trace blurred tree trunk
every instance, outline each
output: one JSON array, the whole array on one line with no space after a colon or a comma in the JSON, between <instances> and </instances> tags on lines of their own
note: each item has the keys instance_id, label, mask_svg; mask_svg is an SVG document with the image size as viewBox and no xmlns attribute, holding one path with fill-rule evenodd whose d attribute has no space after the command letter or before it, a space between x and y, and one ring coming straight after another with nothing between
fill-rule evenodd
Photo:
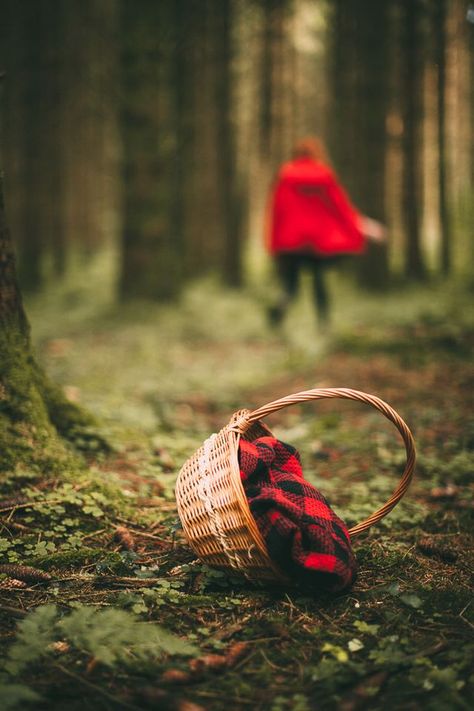
<instances>
[{"instance_id":1,"label":"blurred tree trunk","mask_svg":"<svg viewBox=\"0 0 474 711\"><path fill-rule=\"evenodd\" d=\"M330 84L332 91L329 131L330 148L338 173L352 200L360 211L384 223L385 219L385 164L387 148L386 123L389 96L388 85L389 3L378 0L354 0L350 3L339 0L335 0L332 9L332 36L330 62ZM388 258L386 246L369 243L366 252L358 262L358 273L361 283L370 288L380 289L386 286L388 278Z\"/></svg>"},{"instance_id":2,"label":"blurred tree trunk","mask_svg":"<svg viewBox=\"0 0 474 711\"><path fill-rule=\"evenodd\" d=\"M260 148L262 159L268 166L272 175L280 163L289 159L292 141L294 140L293 121L293 101L294 78L292 75L295 65L290 44L290 35L289 31L292 8L292 0L262 0L263 20L260 77L261 85L260 98Z\"/></svg>"},{"instance_id":3,"label":"blurred tree trunk","mask_svg":"<svg viewBox=\"0 0 474 711\"><path fill-rule=\"evenodd\" d=\"M227 285L239 286L242 278L241 257L241 229L244 204L241 193L237 166L234 85L234 39L232 31L235 14L235 0L192 0L175 6L178 23L177 33L179 48L177 52L176 81L173 89L176 111L177 143L177 157L179 168L178 188L179 202L176 206L184 243L183 256L186 276L190 277L212 272L221 276Z\"/></svg>"},{"instance_id":4,"label":"blurred tree trunk","mask_svg":"<svg viewBox=\"0 0 474 711\"><path fill-rule=\"evenodd\" d=\"M233 49L232 25L234 0L217 0L214 9L214 30L216 45L216 63L219 68L216 78L216 89L214 98L217 108L218 179L219 200L223 218L224 232L224 258L222 274L226 284L230 286L240 286L242 279L241 256L241 229L244 206L237 172L236 135L233 99L234 77L232 62L234 54Z\"/></svg>"},{"instance_id":5,"label":"blurred tree trunk","mask_svg":"<svg viewBox=\"0 0 474 711\"><path fill-rule=\"evenodd\" d=\"M61 36L62 110L60 131L56 139L61 145L64 177L64 199L60 205L64 214L66 241L86 257L95 253L105 244L116 227L113 216L117 208L118 176L118 107L117 103L118 27L118 0L82 0L78 3L55 0L59 2L63 26Z\"/></svg>"},{"instance_id":6,"label":"blurred tree trunk","mask_svg":"<svg viewBox=\"0 0 474 711\"><path fill-rule=\"evenodd\" d=\"M234 203L235 154L232 118L232 74L231 20L233 0L178 0L175 4L175 77L173 89L176 135L176 180L175 221L177 234L181 245L184 276L189 279L211 272L222 274L227 282L237 284L240 279L240 249Z\"/></svg>"},{"instance_id":7,"label":"blurred tree trunk","mask_svg":"<svg viewBox=\"0 0 474 711\"><path fill-rule=\"evenodd\" d=\"M389 68L388 64L389 28L389 2L377 0L358 0L352 4L356 6L358 31L357 36L357 100L353 122L355 127L358 179L354 186L353 198L360 211L385 224L386 219L385 202L385 187L386 183L385 170L387 146L386 121L389 101L388 82ZM358 263L358 272L361 283L370 288L380 289L386 287L389 275L387 248L385 244L376 244L368 242L367 250Z\"/></svg>"},{"instance_id":8,"label":"blurred tree trunk","mask_svg":"<svg viewBox=\"0 0 474 711\"><path fill-rule=\"evenodd\" d=\"M470 7L470 19L468 25L466 43L467 54L470 59L468 63L469 80L468 87L467 98L469 109L469 135L471 136L470 147L468 151L468 158L470 162L469 178L470 194L474 193L474 140L471 139L474 135L474 7ZM467 209L467 220L469 233L471 232L474 221L474 205L472 199ZM468 240L467 255L467 263L472 265L474 262L474 240L472 238ZM472 284L474 282L474 274L471 266L468 273Z\"/></svg>"},{"instance_id":9,"label":"blurred tree trunk","mask_svg":"<svg viewBox=\"0 0 474 711\"><path fill-rule=\"evenodd\" d=\"M261 65L261 26L262 12L257 3L243 3L235 2L234 7L235 44L234 77L235 82L233 115L236 132L236 156L238 179L238 191L242 199L241 222L240 228L242 243L247 236L246 247L253 242L261 243L263 212L262 206L265 202L268 187L259 144L260 130L261 80L259 69ZM244 276L251 277L255 262L251 261Z\"/></svg>"},{"instance_id":10,"label":"blurred tree trunk","mask_svg":"<svg viewBox=\"0 0 474 711\"><path fill-rule=\"evenodd\" d=\"M331 95L328 120L329 152L337 172L350 195L354 194L358 181L357 158L356 153L358 142L354 120L357 100L357 64L358 30L357 7L353 2L349 3L344 0L336 0L331 4L332 14L330 18L331 28L329 66L329 83Z\"/></svg>"},{"instance_id":11,"label":"blurred tree trunk","mask_svg":"<svg viewBox=\"0 0 474 711\"><path fill-rule=\"evenodd\" d=\"M18 247L20 280L25 289L38 290L48 272L56 277L64 273L70 247L75 242L85 251L91 252L101 245L109 232L117 188L116 173L117 136L115 126L116 102L114 98L115 26L117 0L85 0L80 3L65 3L60 0L43 0L36 2L3 1L2 27L4 34L1 50L6 75L4 133L6 162L12 169L7 177L6 188L15 240Z\"/></svg>"},{"instance_id":12,"label":"blurred tree trunk","mask_svg":"<svg viewBox=\"0 0 474 711\"><path fill-rule=\"evenodd\" d=\"M0 35L0 69L4 71L4 80L2 84L4 110L2 116L1 134L3 155L10 168L9 174L5 180L5 192L8 198L10 219L16 238L16 252L20 251L24 230L23 222L24 212L22 205L24 194L25 166L26 162L24 141L23 140L26 130L25 92L26 46L22 40L24 23L23 18L26 9L24 4L15 3L10 0L4 0L1 10ZM35 281L40 281L39 275Z\"/></svg>"},{"instance_id":13,"label":"blurred tree trunk","mask_svg":"<svg viewBox=\"0 0 474 711\"><path fill-rule=\"evenodd\" d=\"M41 45L39 61L43 65L39 83L40 114L44 117L42 122L43 133L37 136L38 140L37 147L39 168L38 183L36 190L38 197L38 223L36 227L39 233L39 238L50 254L53 273L57 276L63 275L66 267L66 249L63 216L64 193L63 184L62 146L60 138L62 111L61 99L63 88L63 74L61 53L63 37L63 6L60 0L43 0L39 26L35 29L41 37Z\"/></svg>"},{"instance_id":14,"label":"blurred tree trunk","mask_svg":"<svg viewBox=\"0 0 474 711\"><path fill-rule=\"evenodd\" d=\"M217 33L222 10L217 0L200 0L193 14L193 36L191 41L193 89L193 107L192 111L194 133L192 149L189 158L189 167L191 174L191 183L189 197L189 216L187 242L187 270L190 276L196 276L208 273L221 273L225 260L226 244L225 240L226 223L221 200L222 193L221 186L219 132L219 118L221 111L217 104L217 91L220 74L225 70L218 63L223 59L218 56L218 42Z\"/></svg>"},{"instance_id":15,"label":"blurred tree trunk","mask_svg":"<svg viewBox=\"0 0 474 711\"><path fill-rule=\"evenodd\" d=\"M46 128L46 123L41 93L44 68L44 40L40 31L43 13L39 3L19 3L9 0L6 4L4 16L9 32L7 36L5 62L6 76L5 93L6 115L5 123L7 160L16 167L7 186L14 206L14 222L19 252L19 269L21 281L26 290L35 291L40 288L43 275L42 262L46 238L41 231L43 221L40 214L40 184L42 176L41 155L41 144ZM7 133L11 129L11 138Z\"/></svg>"},{"instance_id":16,"label":"blurred tree trunk","mask_svg":"<svg viewBox=\"0 0 474 711\"><path fill-rule=\"evenodd\" d=\"M437 80L438 132L438 180L439 218L441 234L440 247L440 264L442 273L447 276L451 270L451 243L452 239L449 210L449 201L447 189L447 178L446 174L447 166L446 135L446 0L436 0L435 30L436 40L435 61L438 69Z\"/></svg>"},{"instance_id":17,"label":"blurred tree trunk","mask_svg":"<svg viewBox=\"0 0 474 711\"><path fill-rule=\"evenodd\" d=\"M446 131L445 135L446 145L449 194L449 208L453 226L451 252L453 267L467 276L472 274L472 251L474 243L472 236L472 227L474 219L473 145L472 118L474 110L472 99L472 85L474 74L474 53L473 49L474 35L473 13L469 3L460 0L448 2L446 6L447 17L446 27L447 31L446 74Z\"/></svg>"},{"instance_id":18,"label":"blurred tree trunk","mask_svg":"<svg viewBox=\"0 0 474 711\"><path fill-rule=\"evenodd\" d=\"M64 274L66 262L66 248L63 215L64 181L61 136L61 98L63 75L61 56L63 36L63 7L60 0L44 0L40 3L17 3L10 0L6 4L9 31L7 35L5 64L7 72L5 111L6 159L14 168L7 182L7 189L13 208L13 224L18 243L20 280L25 290L37 291L42 285L45 273L45 258L48 254L54 275Z\"/></svg>"},{"instance_id":19,"label":"blurred tree trunk","mask_svg":"<svg viewBox=\"0 0 474 711\"><path fill-rule=\"evenodd\" d=\"M174 30L173 71L172 79L173 89L173 118L176 135L176 146L174 164L174 192L172 223L176 241L181 252L183 277L187 277L188 265L188 237L190 229L189 216L189 202L191 198L192 180L192 154L195 138L194 115L194 41L193 24L200 0L175 0L172 26Z\"/></svg>"},{"instance_id":20,"label":"blurred tree trunk","mask_svg":"<svg viewBox=\"0 0 474 711\"><path fill-rule=\"evenodd\" d=\"M174 11L173 0L158 3L153 0L142 1L139 12L133 0L124 0L122 7L121 29L122 47L122 109L121 124L123 147L124 192L120 294L123 299L136 297L163 300L173 298L179 293L181 282L179 245L173 232L173 171L175 137L173 124L172 77L171 65Z\"/></svg>"},{"instance_id":21,"label":"blurred tree trunk","mask_svg":"<svg viewBox=\"0 0 474 711\"><path fill-rule=\"evenodd\" d=\"M422 185L423 181L422 169L423 163L422 153L423 142L423 90L423 36L421 27L422 13L421 0L403 0L402 9L401 45L402 83L403 149L403 163L402 210L406 241L405 248L405 273L408 278L418 280L425 278L425 270L421 248Z\"/></svg>"}]
</instances>

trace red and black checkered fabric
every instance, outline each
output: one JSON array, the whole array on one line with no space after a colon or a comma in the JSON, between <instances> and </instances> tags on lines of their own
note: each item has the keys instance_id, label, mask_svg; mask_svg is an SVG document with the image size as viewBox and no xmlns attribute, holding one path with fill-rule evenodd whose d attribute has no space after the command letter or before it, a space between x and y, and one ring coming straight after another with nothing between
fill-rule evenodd
<instances>
[{"instance_id":1,"label":"red and black checkered fabric","mask_svg":"<svg viewBox=\"0 0 474 711\"><path fill-rule=\"evenodd\" d=\"M356 563L346 526L334 513L321 493L313 486L304 480L299 453L291 446L267 435L251 442L240 439L239 460L241 477L252 514L265 541L270 558L288 577L318 590L341 591L353 582L356 572Z\"/></svg>"}]
</instances>

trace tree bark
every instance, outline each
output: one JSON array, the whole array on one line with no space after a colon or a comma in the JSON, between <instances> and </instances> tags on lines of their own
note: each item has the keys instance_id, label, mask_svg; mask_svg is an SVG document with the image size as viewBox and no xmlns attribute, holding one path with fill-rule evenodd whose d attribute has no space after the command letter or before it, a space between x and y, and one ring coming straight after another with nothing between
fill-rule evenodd
<instances>
[{"instance_id":1,"label":"tree bark","mask_svg":"<svg viewBox=\"0 0 474 711\"><path fill-rule=\"evenodd\" d=\"M332 107L329 133L331 150L337 170L353 201L360 211L384 223L385 219L385 163L387 146L386 133L386 117L388 106L388 3L377 0L354 0L350 3L337 0L333 8L333 29L331 67ZM387 246L369 243L366 252L357 264L358 279L367 288L382 289L387 285L389 275Z\"/></svg>"},{"instance_id":2,"label":"tree bark","mask_svg":"<svg viewBox=\"0 0 474 711\"><path fill-rule=\"evenodd\" d=\"M294 67L288 41L289 20L291 16L292 4L291 0L263 0L262 37L260 77L261 87L260 118L260 146L261 158L268 166L269 171L272 175L279 164L288 159L293 138L292 125L292 104L293 83L290 70Z\"/></svg>"},{"instance_id":3,"label":"tree bark","mask_svg":"<svg viewBox=\"0 0 474 711\"><path fill-rule=\"evenodd\" d=\"M82 0L76 3L59 0L59 15L62 22L60 67L61 85L61 128L56 140L60 143L64 177L64 195L60 206L64 215L65 240L68 248L73 247L86 258L94 254L109 240L111 232L116 229L117 192L119 187L118 144L118 0Z\"/></svg>"},{"instance_id":4,"label":"tree bark","mask_svg":"<svg viewBox=\"0 0 474 711\"><path fill-rule=\"evenodd\" d=\"M438 133L438 188L440 235L440 262L441 272L446 276L451 272L451 232L447 183L446 117L446 0L437 0L435 22L436 44L436 61L438 70L437 79Z\"/></svg>"},{"instance_id":5,"label":"tree bark","mask_svg":"<svg viewBox=\"0 0 474 711\"><path fill-rule=\"evenodd\" d=\"M402 206L406 238L405 251L405 274L409 279L421 280L426 277L421 246L422 182L423 182L422 169L423 162L422 155L422 125L423 109L422 100L423 54L421 50L423 38L421 30L421 9L420 0L404 0L402 8L402 35L401 50L402 54L403 122L403 187Z\"/></svg>"},{"instance_id":6,"label":"tree bark","mask_svg":"<svg viewBox=\"0 0 474 711\"><path fill-rule=\"evenodd\" d=\"M386 121L388 106L388 53L389 31L388 3L377 0L358 0L357 5L358 32L357 93L354 120L357 137L356 141L358 180L354 188L353 198L361 211L384 224L386 220L385 189L386 181L385 168L387 148ZM387 244L374 244L369 241L366 252L358 263L358 273L361 284L369 288L381 290L386 287L389 277Z\"/></svg>"},{"instance_id":7,"label":"tree bark","mask_svg":"<svg viewBox=\"0 0 474 711\"><path fill-rule=\"evenodd\" d=\"M234 78L232 68L233 48L231 28L233 4L232 0L219 0L214 8L215 22L214 28L216 47L216 57L219 68L217 76L215 98L217 109L218 174L219 178L218 188L224 227L224 260L222 272L225 284L234 287L240 286L242 281L241 248L241 232L243 201L238 179L236 155L236 144L235 125L233 119L233 94Z\"/></svg>"},{"instance_id":8,"label":"tree bark","mask_svg":"<svg viewBox=\"0 0 474 711\"><path fill-rule=\"evenodd\" d=\"M187 252L190 227L189 220L189 202L191 194L192 180L189 157L192 153L195 139L193 82L194 78L194 39L192 28L198 0L175 0L172 22L173 30L173 70L171 76L172 107L175 130L175 143L176 147L173 173L174 189L172 227L181 256L181 268L185 279L188 265Z\"/></svg>"},{"instance_id":9,"label":"tree bark","mask_svg":"<svg viewBox=\"0 0 474 711\"><path fill-rule=\"evenodd\" d=\"M175 141L170 82L170 59L172 54L169 27L173 17L173 2L169 0L158 3L154 0L147 0L141 4L139 12L133 0L124 0L121 31L122 41L122 122L124 191L120 293L122 299L139 298L170 300L180 292L181 280L179 246L173 233L173 170Z\"/></svg>"},{"instance_id":10,"label":"tree bark","mask_svg":"<svg viewBox=\"0 0 474 711\"><path fill-rule=\"evenodd\" d=\"M329 151L337 172L351 196L356 191L358 174L356 152L358 141L354 120L346 120L348 116L354 117L357 98L357 10L356 5L340 0L333 0L331 21L332 31L329 64L329 84L331 92L328 125Z\"/></svg>"},{"instance_id":11,"label":"tree bark","mask_svg":"<svg viewBox=\"0 0 474 711\"><path fill-rule=\"evenodd\" d=\"M3 184L0 179L0 450L2 454L0 470L12 470L19 466L54 473L75 461L60 435L72 440L84 436L91 440L90 429L96 425L94 418L77 406L67 401L60 388L52 383L38 365L33 355L28 322L24 310L16 273L15 260L12 243L6 221L3 194ZM92 434L96 447L107 448L106 443L99 437Z\"/></svg>"},{"instance_id":12,"label":"tree bark","mask_svg":"<svg viewBox=\"0 0 474 711\"><path fill-rule=\"evenodd\" d=\"M79 3L66 3L61 0L24 1L5 0L2 4L2 24L3 35L0 52L6 73L4 118L5 158L9 168L5 188L9 210L9 218L17 249L20 284L24 290L38 291L48 276L56 278L65 272L70 249L74 244L80 252L89 254L102 245L110 234L115 217L117 182L116 91L114 81L116 50L116 0L83 0Z\"/></svg>"},{"instance_id":13,"label":"tree bark","mask_svg":"<svg viewBox=\"0 0 474 711\"><path fill-rule=\"evenodd\" d=\"M23 93L20 111L24 112L25 122L23 140L23 152L24 170L20 189L22 198L21 211L21 232L19 236L20 255L19 268L20 279L24 289L33 292L39 290L43 281L43 260L45 240L41 232L40 199L42 172L40 149L42 136L46 130L41 93L43 65L41 57L41 36L38 30L41 20L41 8L39 4L27 3L18 9L21 14L21 32L24 33L25 52L22 58L20 80L23 85Z\"/></svg>"},{"instance_id":14,"label":"tree bark","mask_svg":"<svg viewBox=\"0 0 474 711\"><path fill-rule=\"evenodd\" d=\"M218 63L216 30L217 18L221 13L216 0L199 0L198 5L192 4L188 11L192 13L192 32L188 39L190 43L187 51L191 57L192 66L188 66L187 82L191 85L192 140L186 160L190 175L186 209L188 217L186 236L186 271L189 278L209 273L221 274L225 256L225 222L221 203L219 149L217 137L219 129L219 112L216 89L222 68Z\"/></svg>"}]
</instances>

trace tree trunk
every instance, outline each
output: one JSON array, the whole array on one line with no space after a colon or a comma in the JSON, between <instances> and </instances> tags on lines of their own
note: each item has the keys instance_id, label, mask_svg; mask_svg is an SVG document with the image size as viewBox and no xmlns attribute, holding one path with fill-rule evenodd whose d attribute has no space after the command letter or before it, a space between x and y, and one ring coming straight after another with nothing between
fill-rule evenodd
<instances>
[{"instance_id":1,"label":"tree trunk","mask_svg":"<svg viewBox=\"0 0 474 711\"><path fill-rule=\"evenodd\" d=\"M90 428L95 425L94 419L80 408L68 402L59 387L50 382L33 357L28 324L23 307L21 295L17 280L13 248L6 222L3 195L3 186L0 181L0 450L2 454L0 470L12 470L19 466L54 473L72 463L73 458L60 436L73 440L84 435L91 439ZM92 435L96 445L106 448L106 443L99 437Z\"/></svg>"},{"instance_id":2,"label":"tree trunk","mask_svg":"<svg viewBox=\"0 0 474 711\"><path fill-rule=\"evenodd\" d=\"M443 274L448 275L451 270L451 234L447 187L447 178L446 174L447 164L446 135L446 0L437 0L435 22L436 44L436 60L438 71L437 77L438 133L438 187L440 234L440 266Z\"/></svg>"},{"instance_id":3,"label":"tree trunk","mask_svg":"<svg viewBox=\"0 0 474 711\"><path fill-rule=\"evenodd\" d=\"M354 188L353 198L361 212L384 223L386 219L385 202L385 165L387 149L386 122L388 106L388 55L389 29L388 4L379 0L359 0L357 4L358 32L357 95L354 117L354 121L357 138L356 143L358 174L358 180ZM389 277L387 248L385 244L376 244L369 242L367 250L357 265L360 282L365 286L374 289L382 289L386 287Z\"/></svg>"},{"instance_id":4,"label":"tree trunk","mask_svg":"<svg viewBox=\"0 0 474 711\"><path fill-rule=\"evenodd\" d=\"M74 246L79 253L87 257L95 253L105 244L116 227L117 194L119 186L118 173L118 74L117 70L118 58L117 36L118 32L118 0L82 0L78 3L59 1L62 26L61 59L60 75L62 84L61 129L56 141L61 144L64 178L64 198L61 207L64 214L65 238L69 246Z\"/></svg>"},{"instance_id":5,"label":"tree trunk","mask_svg":"<svg viewBox=\"0 0 474 711\"><path fill-rule=\"evenodd\" d=\"M236 160L236 138L234 118L234 86L232 21L235 9L234 0L196 0L184 3L187 13L179 12L181 28L180 32L181 42L177 53L180 71L173 90L177 108L176 125L178 133L177 150L179 164L186 165L186 171L182 170L179 193L183 202L176 206L185 221L183 254L186 277L194 277L209 273L217 274L229 285L238 286L241 281L241 243L240 234L242 205Z\"/></svg>"},{"instance_id":6,"label":"tree trunk","mask_svg":"<svg viewBox=\"0 0 474 711\"><path fill-rule=\"evenodd\" d=\"M65 266L65 248L62 218L63 190L60 133L61 114L60 107L62 74L60 57L62 22L62 9L58 0L44 0L40 3L16 3L10 0L6 4L6 16L9 29L5 42L6 92L5 102L6 108L5 126L7 161L15 168L6 186L13 206L13 220L19 251L20 281L25 289L35 291L41 287L44 276L44 257L49 252L52 257L51 262L56 275L63 273Z\"/></svg>"},{"instance_id":7,"label":"tree trunk","mask_svg":"<svg viewBox=\"0 0 474 711\"><path fill-rule=\"evenodd\" d=\"M41 151L41 142L46 129L43 103L41 99L42 85L43 61L41 49L41 36L38 28L41 22L41 5L36 3L28 3L19 5L21 41L25 49L21 59L19 80L24 90L19 108L24 114L24 133L22 137L22 157L24 165L21 186L17 186L21 193L19 248L19 274L23 289L34 292L39 289L43 280L43 259L45 243L45 236L41 230L42 225L40 187L42 178ZM10 81L16 81L14 76L7 80L7 91ZM15 2L12 11L17 12Z\"/></svg>"},{"instance_id":8,"label":"tree trunk","mask_svg":"<svg viewBox=\"0 0 474 711\"><path fill-rule=\"evenodd\" d=\"M20 282L25 289L34 291L42 286L45 277L62 275L66 267L69 249L74 242L85 253L93 252L109 235L115 218L117 182L117 151L115 71L116 47L116 0L83 0L79 3L66 3L61 0L24 1L4 0L2 18L3 36L0 51L6 73L4 122L5 160L10 169L5 186L12 230L17 248Z\"/></svg>"},{"instance_id":9,"label":"tree trunk","mask_svg":"<svg viewBox=\"0 0 474 711\"><path fill-rule=\"evenodd\" d=\"M124 0L121 32L122 40L122 121L124 192L120 294L123 299L138 298L165 300L175 297L179 293L181 282L179 246L173 233L173 167L175 142L170 81L171 72L170 59L172 53L169 28L173 20L173 2L150 0L141 3L139 12L133 0Z\"/></svg>"},{"instance_id":10,"label":"tree trunk","mask_svg":"<svg viewBox=\"0 0 474 711\"><path fill-rule=\"evenodd\" d=\"M218 187L224 226L224 260L222 273L226 285L239 287L242 280L241 257L241 232L243 201L238 180L236 161L236 138L233 117L233 94L234 80L232 66L233 49L231 28L233 4L232 0L218 0L214 9L214 28L218 69L216 80L215 100L217 111L218 177L219 175Z\"/></svg>"},{"instance_id":11,"label":"tree trunk","mask_svg":"<svg viewBox=\"0 0 474 711\"><path fill-rule=\"evenodd\" d=\"M405 274L409 279L420 280L425 277L425 269L423 261L421 246L422 182L423 182L422 169L423 162L422 149L422 121L423 113L422 96L423 61L420 0L404 0L402 8L402 35L401 50L402 54L403 120L403 187L402 206L406 238L405 253Z\"/></svg>"},{"instance_id":12,"label":"tree trunk","mask_svg":"<svg viewBox=\"0 0 474 711\"><path fill-rule=\"evenodd\" d=\"M329 108L328 125L329 151L337 172L350 195L354 194L358 181L357 160L356 151L359 139L356 134L355 122L346 117L354 117L357 98L357 9L355 5L344 0L335 0L332 4L332 13L331 22L332 30L329 66L329 83L331 99Z\"/></svg>"},{"instance_id":13,"label":"tree trunk","mask_svg":"<svg viewBox=\"0 0 474 711\"><path fill-rule=\"evenodd\" d=\"M354 0L350 3L337 0L333 8L333 29L331 67L332 107L329 130L330 145L337 171L359 211L385 223L385 164L387 144L386 135L386 117L388 106L388 3L377 0ZM388 279L388 258L386 245L369 244L366 252L358 262L357 269L360 282L369 288L380 289L386 286Z\"/></svg>"},{"instance_id":14,"label":"tree trunk","mask_svg":"<svg viewBox=\"0 0 474 711\"><path fill-rule=\"evenodd\" d=\"M291 143L294 138L292 128L292 118L293 78L291 74L294 64L288 41L292 4L291 0L263 0L263 23L260 73L261 81L260 122L260 148L262 160L267 164L270 174L274 173L278 165L289 158Z\"/></svg>"},{"instance_id":15,"label":"tree trunk","mask_svg":"<svg viewBox=\"0 0 474 711\"><path fill-rule=\"evenodd\" d=\"M173 103L172 107L176 146L173 177L174 181L174 190L172 227L181 255L181 268L185 278L187 270L187 250L189 229L189 204L192 182L189 157L192 153L195 138L193 81L194 64L193 60L194 48L194 39L192 27L198 8L198 0L175 0L172 24L174 32L173 39L173 71L171 75Z\"/></svg>"},{"instance_id":16,"label":"tree trunk","mask_svg":"<svg viewBox=\"0 0 474 711\"><path fill-rule=\"evenodd\" d=\"M190 68L193 87L192 93L193 137L191 150L188 158L191 175L188 203L189 216L186 243L186 254L188 276L196 276L211 272L220 274L225 258L225 221L221 202L219 150L217 137L219 129L219 108L216 102L218 78L223 68L218 65L216 27L220 13L216 0L199 0L199 11L194 10L192 39L190 48L193 64Z\"/></svg>"}]
</instances>

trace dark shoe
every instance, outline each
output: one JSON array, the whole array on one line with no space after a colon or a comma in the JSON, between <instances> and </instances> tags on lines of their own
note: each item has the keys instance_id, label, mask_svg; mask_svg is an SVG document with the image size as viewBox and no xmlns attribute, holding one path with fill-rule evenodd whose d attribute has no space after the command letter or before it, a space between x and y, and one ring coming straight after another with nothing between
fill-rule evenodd
<instances>
[{"instance_id":1,"label":"dark shoe","mask_svg":"<svg viewBox=\"0 0 474 711\"><path fill-rule=\"evenodd\" d=\"M272 306L268 308L267 313L268 322L270 326L274 328L278 327L281 323L284 315L284 310L282 306L276 305L277 306Z\"/></svg>"}]
</instances>

